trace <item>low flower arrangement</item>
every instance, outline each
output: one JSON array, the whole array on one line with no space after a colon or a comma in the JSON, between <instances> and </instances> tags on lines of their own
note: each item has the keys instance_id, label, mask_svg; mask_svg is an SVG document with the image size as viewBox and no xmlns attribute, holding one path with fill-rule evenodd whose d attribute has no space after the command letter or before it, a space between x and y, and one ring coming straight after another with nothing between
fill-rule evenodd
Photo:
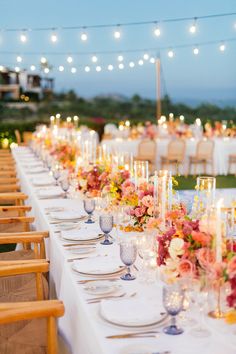
<instances>
[{"instance_id":1,"label":"low flower arrangement","mask_svg":"<svg viewBox=\"0 0 236 354\"><path fill-rule=\"evenodd\" d=\"M74 171L76 163L76 159L77 153L76 147L72 145L67 145L69 144L62 142L64 143L59 143L52 148L51 147L50 153L53 157L54 156L63 167L63 168L68 169L72 172Z\"/></svg>"},{"instance_id":2,"label":"low flower arrangement","mask_svg":"<svg viewBox=\"0 0 236 354\"><path fill-rule=\"evenodd\" d=\"M78 182L78 190L85 194L88 193L92 196L99 196L102 190L108 182L108 178L110 171L110 170L105 168L104 166L99 165L89 165L86 167L82 166L78 168L78 174L77 172Z\"/></svg>"}]
</instances>

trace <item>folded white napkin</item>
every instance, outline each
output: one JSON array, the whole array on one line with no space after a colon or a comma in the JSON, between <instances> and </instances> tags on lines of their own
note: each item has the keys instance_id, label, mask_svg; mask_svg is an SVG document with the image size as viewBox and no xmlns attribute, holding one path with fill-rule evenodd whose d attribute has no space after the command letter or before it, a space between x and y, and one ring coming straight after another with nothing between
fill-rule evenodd
<instances>
[{"instance_id":1,"label":"folded white napkin","mask_svg":"<svg viewBox=\"0 0 236 354\"><path fill-rule=\"evenodd\" d=\"M84 223L81 228L82 229L78 229L69 231L62 231L61 234L62 238L69 240L90 240L95 239L100 237L99 232L100 234L100 230L96 224L96 226L92 226L95 224L86 224Z\"/></svg>"}]
</instances>

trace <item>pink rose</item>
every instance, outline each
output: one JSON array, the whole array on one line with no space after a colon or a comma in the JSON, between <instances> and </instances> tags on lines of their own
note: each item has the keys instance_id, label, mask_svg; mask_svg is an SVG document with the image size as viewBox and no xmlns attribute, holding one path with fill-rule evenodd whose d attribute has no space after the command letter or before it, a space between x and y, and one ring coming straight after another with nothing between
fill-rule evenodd
<instances>
[{"instance_id":1,"label":"pink rose","mask_svg":"<svg viewBox=\"0 0 236 354\"><path fill-rule=\"evenodd\" d=\"M152 196L148 195L146 196L144 196L141 201L142 204L148 208L153 206L154 201Z\"/></svg>"},{"instance_id":2,"label":"pink rose","mask_svg":"<svg viewBox=\"0 0 236 354\"><path fill-rule=\"evenodd\" d=\"M196 256L199 263L202 268L206 269L210 269L210 268L215 261L215 256L213 251L207 248L202 248L196 251Z\"/></svg>"},{"instance_id":3,"label":"pink rose","mask_svg":"<svg viewBox=\"0 0 236 354\"><path fill-rule=\"evenodd\" d=\"M142 217L145 212L145 208L141 207L137 207L135 210L135 216L138 217Z\"/></svg>"},{"instance_id":4,"label":"pink rose","mask_svg":"<svg viewBox=\"0 0 236 354\"><path fill-rule=\"evenodd\" d=\"M181 260L179 264L178 269L180 276L185 276L193 274L194 270L195 270L194 268L194 264L188 260L186 259L182 260Z\"/></svg>"},{"instance_id":5,"label":"pink rose","mask_svg":"<svg viewBox=\"0 0 236 354\"><path fill-rule=\"evenodd\" d=\"M194 241L201 243L202 246L205 246L210 244L211 239L210 235L208 235L205 233L198 231L192 231L192 237Z\"/></svg>"}]
</instances>

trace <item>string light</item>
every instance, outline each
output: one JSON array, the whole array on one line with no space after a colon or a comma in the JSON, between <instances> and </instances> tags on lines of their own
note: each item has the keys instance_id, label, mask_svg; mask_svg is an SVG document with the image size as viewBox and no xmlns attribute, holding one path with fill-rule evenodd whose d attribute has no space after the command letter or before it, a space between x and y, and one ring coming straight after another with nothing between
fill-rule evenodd
<instances>
[{"instance_id":1,"label":"string light","mask_svg":"<svg viewBox=\"0 0 236 354\"><path fill-rule=\"evenodd\" d=\"M73 61L73 58L70 56L67 57L67 61L70 65Z\"/></svg>"},{"instance_id":2,"label":"string light","mask_svg":"<svg viewBox=\"0 0 236 354\"><path fill-rule=\"evenodd\" d=\"M87 33L84 31L83 31L80 38L81 38L82 41L87 41L88 37Z\"/></svg>"},{"instance_id":3,"label":"string light","mask_svg":"<svg viewBox=\"0 0 236 354\"><path fill-rule=\"evenodd\" d=\"M121 55L120 54L117 58L118 61L121 62L124 60L123 56Z\"/></svg>"},{"instance_id":4,"label":"string light","mask_svg":"<svg viewBox=\"0 0 236 354\"><path fill-rule=\"evenodd\" d=\"M35 65L31 65L30 68L31 71L35 71L36 69Z\"/></svg>"},{"instance_id":5,"label":"string light","mask_svg":"<svg viewBox=\"0 0 236 354\"><path fill-rule=\"evenodd\" d=\"M108 70L111 71L114 69L113 65L109 64L108 66Z\"/></svg>"},{"instance_id":6,"label":"string light","mask_svg":"<svg viewBox=\"0 0 236 354\"><path fill-rule=\"evenodd\" d=\"M58 69L61 73L62 72L64 71L64 66L60 65Z\"/></svg>"},{"instance_id":7,"label":"string light","mask_svg":"<svg viewBox=\"0 0 236 354\"><path fill-rule=\"evenodd\" d=\"M50 69L46 67L45 69L44 67L44 73L47 74L48 74L50 70L48 70Z\"/></svg>"},{"instance_id":8,"label":"string light","mask_svg":"<svg viewBox=\"0 0 236 354\"><path fill-rule=\"evenodd\" d=\"M117 28L114 32L114 38L116 39L120 39L121 37L121 32L119 28L119 26L117 26Z\"/></svg>"},{"instance_id":9,"label":"string light","mask_svg":"<svg viewBox=\"0 0 236 354\"><path fill-rule=\"evenodd\" d=\"M19 64L20 63L22 62L22 57L21 56L17 56L16 60Z\"/></svg>"},{"instance_id":10,"label":"string light","mask_svg":"<svg viewBox=\"0 0 236 354\"><path fill-rule=\"evenodd\" d=\"M161 35L161 31L158 25L157 24L154 30L154 34L157 38L158 37Z\"/></svg>"},{"instance_id":11,"label":"string light","mask_svg":"<svg viewBox=\"0 0 236 354\"><path fill-rule=\"evenodd\" d=\"M90 72L90 67L89 66L85 66L85 70L84 68L85 72Z\"/></svg>"},{"instance_id":12,"label":"string light","mask_svg":"<svg viewBox=\"0 0 236 354\"><path fill-rule=\"evenodd\" d=\"M138 63L141 67L144 63L144 62L141 58L138 62Z\"/></svg>"},{"instance_id":13,"label":"string light","mask_svg":"<svg viewBox=\"0 0 236 354\"><path fill-rule=\"evenodd\" d=\"M46 64L47 63L47 59L45 57L41 57L40 61L42 65L43 64Z\"/></svg>"},{"instance_id":14,"label":"string light","mask_svg":"<svg viewBox=\"0 0 236 354\"><path fill-rule=\"evenodd\" d=\"M222 52L224 52L226 48L225 44L223 42L221 45L220 43L219 50Z\"/></svg>"},{"instance_id":15,"label":"string light","mask_svg":"<svg viewBox=\"0 0 236 354\"><path fill-rule=\"evenodd\" d=\"M96 71L99 72L102 70L101 66L96 66Z\"/></svg>"},{"instance_id":16,"label":"string light","mask_svg":"<svg viewBox=\"0 0 236 354\"><path fill-rule=\"evenodd\" d=\"M122 69L120 70L124 69L124 65L125 64L121 63L118 65L119 69Z\"/></svg>"},{"instance_id":17,"label":"string light","mask_svg":"<svg viewBox=\"0 0 236 354\"><path fill-rule=\"evenodd\" d=\"M143 56L144 60L148 60L149 58L149 54L145 53Z\"/></svg>"},{"instance_id":18,"label":"string light","mask_svg":"<svg viewBox=\"0 0 236 354\"><path fill-rule=\"evenodd\" d=\"M71 68L71 73L74 74L77 72L77 69L74 67Z\"/></svg>"},{"instance_id":19,"label":"string light","mask_svg":"<svg viewBox=\"0 0 236 354\"><path fill-rule=\"evenodd\" d=\"M58 37L57 37L56 33L52 33L50 38L52 43L56 43L58 41Z\"/></svg>"},{"instance_id":20,"label":"string light","mask_svg":"<svg viewBox=\"0 0 236 354\"><path fill-rule=\"evenodd\" d=\"M96 63L98 60L97 56L95 55L93 55L91 59L93 63Z\"/></svg>"},{"instance_id":21,"label":"string light","mask_svg":"<svg viewBox=\"0 0 236 354\"><path fill-rule=\"evenodd\" d=\"M17 65L15 68L15 72L19 73L20 71L20 69Z\"/></svg>"},{"instance_id":22,"label":"string light","mask_svg":"<svg viewBox=\"0 0 236 354\"><path fill-rule=\"evenodd\" d=\"M25 33L21 33L20 36L20 41L23 43L27 42L27 37Z\"/></svg>"},{"instance_id":23,"label":"string light","mask_svg":"<svg viewBox=\"0 0 236 354\"><path fill-rule=\"evenodd\" d=\"M199 53L199 49L200 48L196 47L193 49L193 54L196 55L200 54Z\"/></svg>"},{"instance_id":24,"label":"string light","mask_svg":"<svg viewBox=\"0 0 236 354\"><path fill-rule=\"evenodd\" d=\"M151 57L149 61L151 62L149 63L155 64L155 58L153 57Z\"/></svg>"},{"instance_id":25,"label":"string light","mask_svg":"<svg viewBox=\"0 0 236 354\"><path fill-rule=\"evenodd\" d=\"M134 68L135 64L135 63L131 61L129 64L129 66L130 68Z\"/></svg>"},{"instance_id":26,"label":"string light","mask_svg":"<svg viewBox=\"0 0 236 354\"><path fill-rule=\"evenodd\" d=\"M174 56L174 51L173 50L169 50L168 52L168 56L169 58L173 58Z\"/></svg>"},{"instance_id":27,"label":"string light","mask_svg":"<svg viewBox=\"0 0 236 354\"><path fill-rule=\"evenodd\" d=\"M194 22L193 23L189 28L189 32L192 34L196 33L197 29L197 27L196 23L197 19L195 18L194 17Z\"/></svg>"}]
</instances>

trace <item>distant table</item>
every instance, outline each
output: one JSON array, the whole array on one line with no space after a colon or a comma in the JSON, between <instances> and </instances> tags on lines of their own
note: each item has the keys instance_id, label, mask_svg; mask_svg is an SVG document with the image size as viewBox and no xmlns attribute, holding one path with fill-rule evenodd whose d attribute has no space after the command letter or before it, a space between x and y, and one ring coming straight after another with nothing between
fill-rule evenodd
<instances>
[{"instance_id":1,"label":"distant table","mask_svg":"<svg viewBox=\"0 0 236 354\"><path fill-rule=\"evenodd\" d=\"M214 140L215 144L214 149L214 162L215 174L220 175L228 175L228 162L230 154L236 154L236 138L215 138ZM138 152L138 146L141 140L142 139L132 140L123 140L119 138L117 139L109 140L105 140L101 143L104 145L105 144L110 152L127 152L132 153L135 157ZM186 174L188 169L189 157L196 154L196 150L198 139L190 138L186 140L186 151L185 158L182 165L179 169L180 174ZM161 156L167 156L167 149L170 139L156 139L157 148L156 167L160 169L160 164ZM207 166L207 173L212 174L211 166ZM236 165L233 165L231 173L236 173ZM197 172L202 174L202 166L199 165Z\"/></svg>"}]
</instances>

